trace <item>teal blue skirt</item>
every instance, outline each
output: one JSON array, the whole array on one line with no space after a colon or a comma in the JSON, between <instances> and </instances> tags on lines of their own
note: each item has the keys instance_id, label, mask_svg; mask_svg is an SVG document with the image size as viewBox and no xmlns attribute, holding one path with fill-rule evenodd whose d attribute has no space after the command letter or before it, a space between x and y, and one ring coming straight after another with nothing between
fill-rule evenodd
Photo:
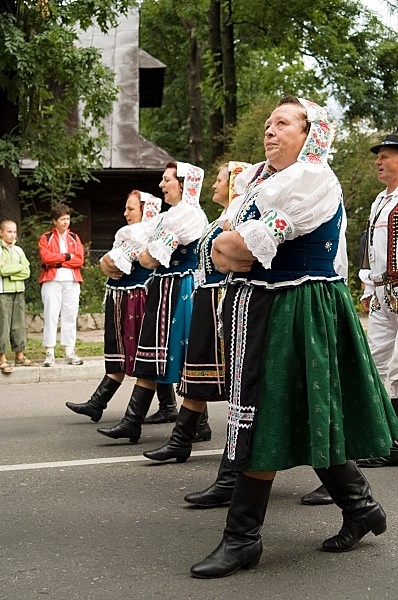
<instances>
[{"instance_id":1,"label":"teal blue skirt","mask_svg":"<svg viewBox=\"0 0 398 600\"><path fill-rule=\"evenodd\" d=\"M194 281L191 272L180 276L154 277L149 286L145 308L145 312L138 342L134 370L135 377L154 381L165 384L176 383L180 381L187 348L193 304Z\"/></svg>"}]
</instances>

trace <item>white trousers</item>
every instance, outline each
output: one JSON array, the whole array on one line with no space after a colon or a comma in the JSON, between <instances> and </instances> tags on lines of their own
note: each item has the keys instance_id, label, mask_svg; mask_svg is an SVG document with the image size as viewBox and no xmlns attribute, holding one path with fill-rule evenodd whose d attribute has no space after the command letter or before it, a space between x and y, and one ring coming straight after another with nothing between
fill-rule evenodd
<instances>
[{"instance_id":1,"label":"white trousers","mask_svg":"<svg viewBox=\"0 0 398 600\"><path fill-rule=\"evenodd\" d=\"M384 286L376 287L376 294L381 307L380 310L369 313L367 335L371 353L379 373L388 391L392 397L398 397L398 314L391 312L388 307L384 299Z\"/></svg>"},{"instance_id":2,"label":"white trousers","mask_svg":"<svg viewBox=\"0 0 398 600\"><path fill-rule=\"evenodd\" d=\"M69 346L74 348L76 341L77 318L79 307L80 284L72 281L56 281L52 281L44 282L41 286L41 294L43 305L44 326L43 333L43 345L46 347L53 347L56 345L58 321L60 316L60 343L64 346Z\"/></svg>"}]
</instances>

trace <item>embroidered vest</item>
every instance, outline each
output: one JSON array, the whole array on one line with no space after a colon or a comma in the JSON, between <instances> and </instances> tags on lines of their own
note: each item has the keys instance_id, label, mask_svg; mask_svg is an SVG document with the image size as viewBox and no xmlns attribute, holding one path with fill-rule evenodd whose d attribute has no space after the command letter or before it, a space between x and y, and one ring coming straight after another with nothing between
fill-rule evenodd
<instances>
[{"instance_id":1,"label":"embroidered vest","mask_svg":"<svg viewBox=\"0 0 398 600\"><path fill-rule=\"evenodd\" d=\"M179 244L176 249L172 254L169 267L161 265L156 268L154 272L154 276L184 275L185 274L192 273L197 268L197 254L198 240L196 240L185 246Z\"/></svg>"}]
</instances>

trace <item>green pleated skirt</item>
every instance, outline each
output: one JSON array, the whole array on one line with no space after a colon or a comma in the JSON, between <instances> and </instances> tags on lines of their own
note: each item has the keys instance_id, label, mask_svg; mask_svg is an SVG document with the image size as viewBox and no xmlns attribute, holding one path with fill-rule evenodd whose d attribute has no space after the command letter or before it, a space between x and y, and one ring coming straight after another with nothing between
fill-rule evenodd
<instances>
[{"instance_id":1,"label":"green pleated skirt","mask_svg":"<svg viewBox=\"0 0 398 600\"><path fill-rule=\"evenodd\" d=\"M250 447L249 470L281 470L300 465L308 465L318 468L341 464L351 459L388 455L393 439L398 439L398 422L388 396L371 357L365 334L360 323L347 286L342 282L318 282L275 292L259 291L264 294L273 293L274 297L265 329L263 352L259 352L262 361L260 398L251 436Z\"/></svg>"}]
</instances>

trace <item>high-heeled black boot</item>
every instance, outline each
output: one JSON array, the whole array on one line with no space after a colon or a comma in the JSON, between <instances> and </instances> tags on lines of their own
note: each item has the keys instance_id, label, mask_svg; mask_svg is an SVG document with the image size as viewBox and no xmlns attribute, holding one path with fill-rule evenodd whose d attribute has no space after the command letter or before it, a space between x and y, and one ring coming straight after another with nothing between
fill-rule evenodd
<instances>
[{"instance_id":1,"label":"high-heeled black boot","mask_svg":"<svg viewBox=\"0 0 398 600\"><path fill-rule=\"evenodd\" d=\"M145 424L158 424L176 422L178 414L176 398L173 384L165 384L157 383L157 391L156 389L159 405L159 410L145 419Z\"/></svg>"},{"instance_id":2,"label":"high-heeled black boot","mask_svg":"<svg viewBox=\"0 0 398 600\"><path fill-rule=\"evenodd\" d=\"M236 479L236 484L232 496L222 540L216 549L202 561L191 567L191 575L196 578L207 579L224 577L232 574L240 569L249 569L254 567L258 564L263 550L260 532L265 516L273 481L256 479L239 473Z\"/></svg>"},{"instance_id":3,"label":"high-heeled black boot","mask_svg":"<svg viewBox=\"0 0 398 600\"><path fill-rule=\"evenodd\" d=\"M322 485L317 488L311 492L301 497L301 504L306 505L322 505L333 504L334 502L324 485Z\"/></svg>"},{"instance_id":4,"label":"high-heeled black boot","mask_svg":"<svg viewBox=\"0 0 398 600\"><path fill-rule=\"evenodd\" d=\"M365 535L371 531L377 536L385 532L387 528L385 512L379 504L372 498L370 486L363 474L356 465L354 461L348 461L343 465L332 466L324 469L314 469L334 501L342 509L343 525L339 533L323 542L322 549L329 552L343 552L351 550Z\"/></svg>"},{"instance_id":5,"label":"high-heeled black boot","mask_svg":"<svg viewBox=\"0 0 398 600\"><path fill-rule=\"evenodd\" d=\"M65 403L67 407L75 413L85 415L90 417L92 421L97 422L101 419L103 412L107 407L108 403L121 385L121 383L112 378L107 375L105 375L88 402L78 404L70 402Z\"/></svg>"},{"instance_id":6,"label":"high-heeled black boot","mask_svg":"<svg viewBox=\"0 0 398 600\"><path fill-rule=\"evenodd\" d=\"M208 423L208 412L207 405L202 413L202 417L197 431L195 436L193 440L194 444L196 442L210 441L211 439L212 431Z\"/></svg>"},{"instance_id":7,"label":"high-heeled black boot","mask_svg":"<svg viewBox=\"0 0 398 600\"><path fill-rule=\"evenodd\" d=\"M96 430L103 435L115 439L127 437L132 444L137 444L141 434L141 426L150 407L155 391L135 384L134 388L124 416L119 424L111 428L100 428Z\"/></svg>"},{"instance_id":8,"label":"high-heeled black boot","mask_svg":"<svg viewBox=\"0 0 398 600\"><path fill-rule=\"evenodd\" d=\"M189 493L185 495L184 500L189 503L200 507L204 507L208 508L215 507L225 504L231 501L232 494L236 483L237 471L231 467L227 460L227 456L226 449L224 449L216 480L211 486L202 491Z\"/></svg>"},{"instance_id":9,"label":"high-heeled black boot","mask_svg":"<svg viewBox=\"0 0 398 600\"><path fill-rule=\"evenodd\" d=\"M361 468L368 468L391 467L398 466L398 441L394 441L392 446L390 450L390 454L386 456L380 457L371 458L363 459L359 459L356 461L357 465ZM398 417L398 398L392 396L391 402L397 417Z\"/></svg>"},{"instance_id":10,"label":"high-heeled black boot","mask_svg":"<svg viewBox=\"0 0 398 600\"><path fill-rule=\"evenodd\" d=\"M143 452L143 455L147 458L158 461L164 461L175 458L177 462L185 462L190 456L192 449L192 442L198 428L202 413L190 410L181 405L178 416L169 441L163 446L155 450Z\"/></svg>"}]
</instances>

